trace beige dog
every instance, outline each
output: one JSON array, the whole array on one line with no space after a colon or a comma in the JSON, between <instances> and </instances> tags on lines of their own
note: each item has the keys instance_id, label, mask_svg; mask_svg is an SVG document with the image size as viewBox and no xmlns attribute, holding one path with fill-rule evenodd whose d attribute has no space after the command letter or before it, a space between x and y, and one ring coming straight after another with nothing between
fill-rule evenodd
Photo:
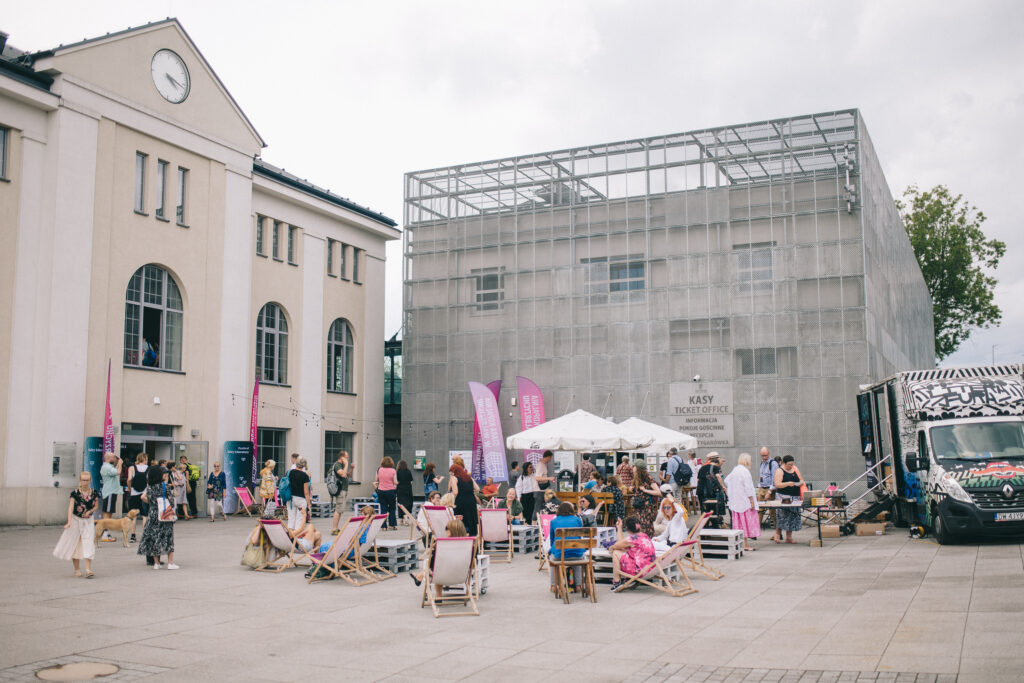
<instances>
[{"instance_id":1,"label":"beige dog","mask_svg":"<svg viewBox=\"0 0 1024 683\"><path fill-rule=\"evenodd\" d=\"M122 531L122 536L123 546L127 548L129 536L135 533L136 521L139 511L134 509L128 511L127 515L121 518L100 519L95 521L95 540L98 544L103 531Z\"/></svg>"}]
</instances>

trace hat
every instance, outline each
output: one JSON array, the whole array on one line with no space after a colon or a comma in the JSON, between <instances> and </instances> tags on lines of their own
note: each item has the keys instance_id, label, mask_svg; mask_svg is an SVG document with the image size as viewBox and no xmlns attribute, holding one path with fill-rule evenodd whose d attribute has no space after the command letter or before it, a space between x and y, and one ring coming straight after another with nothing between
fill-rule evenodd
<instances>
[{"instance_id":1,"label":"hat","mask_svg":"<svg viewBox=\"0 0 1024 683\"><path fill-rule=\"evenodd\" d=\"M660 487L661 492L664 493L668 494L672 493L672 488L670 484L662 484Z\"/></svg>"}]
</instances>

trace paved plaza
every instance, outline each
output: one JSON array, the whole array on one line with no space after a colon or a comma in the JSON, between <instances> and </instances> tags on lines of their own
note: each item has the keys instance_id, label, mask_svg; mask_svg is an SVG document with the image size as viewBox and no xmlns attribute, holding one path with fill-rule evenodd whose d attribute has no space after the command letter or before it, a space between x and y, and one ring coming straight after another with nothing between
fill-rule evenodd
<instances>
[{"instance_id":1,"label":"paved plaza","mask_svg":"<svg viewBox=\"0 0 1024 683\"><path fill-rule=\"evenodd\" d=\"M420 592L406 575L359 589L337 580L308 585L298 569L278 575L253 572L237 564L253 522L236 518L225 523L200 520L176 524L177 572L149 570L131 548L106 542L98 549L94 580L74 579L70 564L51 557L60 527L0 528L0 680L34 680L34 671L51 663L98 661L119 664L120 674L105 680L386 681L472 680L495 681L563 680L568 681L1024 681L1024 580L1020 543L942 546L891 527L887 536L826 539L824 549L807 546L813 530L798 532L799 545L774 545L762 538L759 551L734 561L716 561L727 577L717 582L693 575L699 593L677 599L646 588L615 595L601 585L597 605L576 598L570 606L553 599L533 557L518 555L512 565L492 564L489 590L480 603L481 616L437 619L419 605ZM330 520L316 520L325 531Z\"/></svg>"}]
</instances>

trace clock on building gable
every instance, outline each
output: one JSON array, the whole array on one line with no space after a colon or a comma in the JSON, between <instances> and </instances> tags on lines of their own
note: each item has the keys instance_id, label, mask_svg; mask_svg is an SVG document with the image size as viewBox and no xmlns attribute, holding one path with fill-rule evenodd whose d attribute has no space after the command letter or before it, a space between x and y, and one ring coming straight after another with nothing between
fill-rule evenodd
<instances>
[{"instance_id":1,"label":"clock on building gable","mask_svg":"<svg viewBox=\"0 0 1024 683\"><path fill-rule=\"evenodd\" d=\"M158 91L167 101L175 104L183 102L188 96L190 89L190 78L188 69L182 58L174 52L168 49L161 49L154 54L151 61L151 73L153 81Z\"/></svg>"}]
</instances>

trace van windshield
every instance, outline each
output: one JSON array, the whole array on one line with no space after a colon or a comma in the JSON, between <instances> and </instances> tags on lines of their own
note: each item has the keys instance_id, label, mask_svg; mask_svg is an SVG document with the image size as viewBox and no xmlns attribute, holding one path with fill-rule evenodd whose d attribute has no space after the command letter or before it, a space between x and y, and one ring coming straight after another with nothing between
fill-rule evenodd
<instances>
[{"instance_id":1,"label":"van windshield","mask_svg":"<svg viewBox=\"0 0 1024 683\"><path fill-rule=\"evenodd\" d=\"M935 427L930 430L933 452L937 460L982 460L1016 458L1024 458L1024 423L1017 421L1005 422L977 422Z\"/></svg>"}]
</instances>

